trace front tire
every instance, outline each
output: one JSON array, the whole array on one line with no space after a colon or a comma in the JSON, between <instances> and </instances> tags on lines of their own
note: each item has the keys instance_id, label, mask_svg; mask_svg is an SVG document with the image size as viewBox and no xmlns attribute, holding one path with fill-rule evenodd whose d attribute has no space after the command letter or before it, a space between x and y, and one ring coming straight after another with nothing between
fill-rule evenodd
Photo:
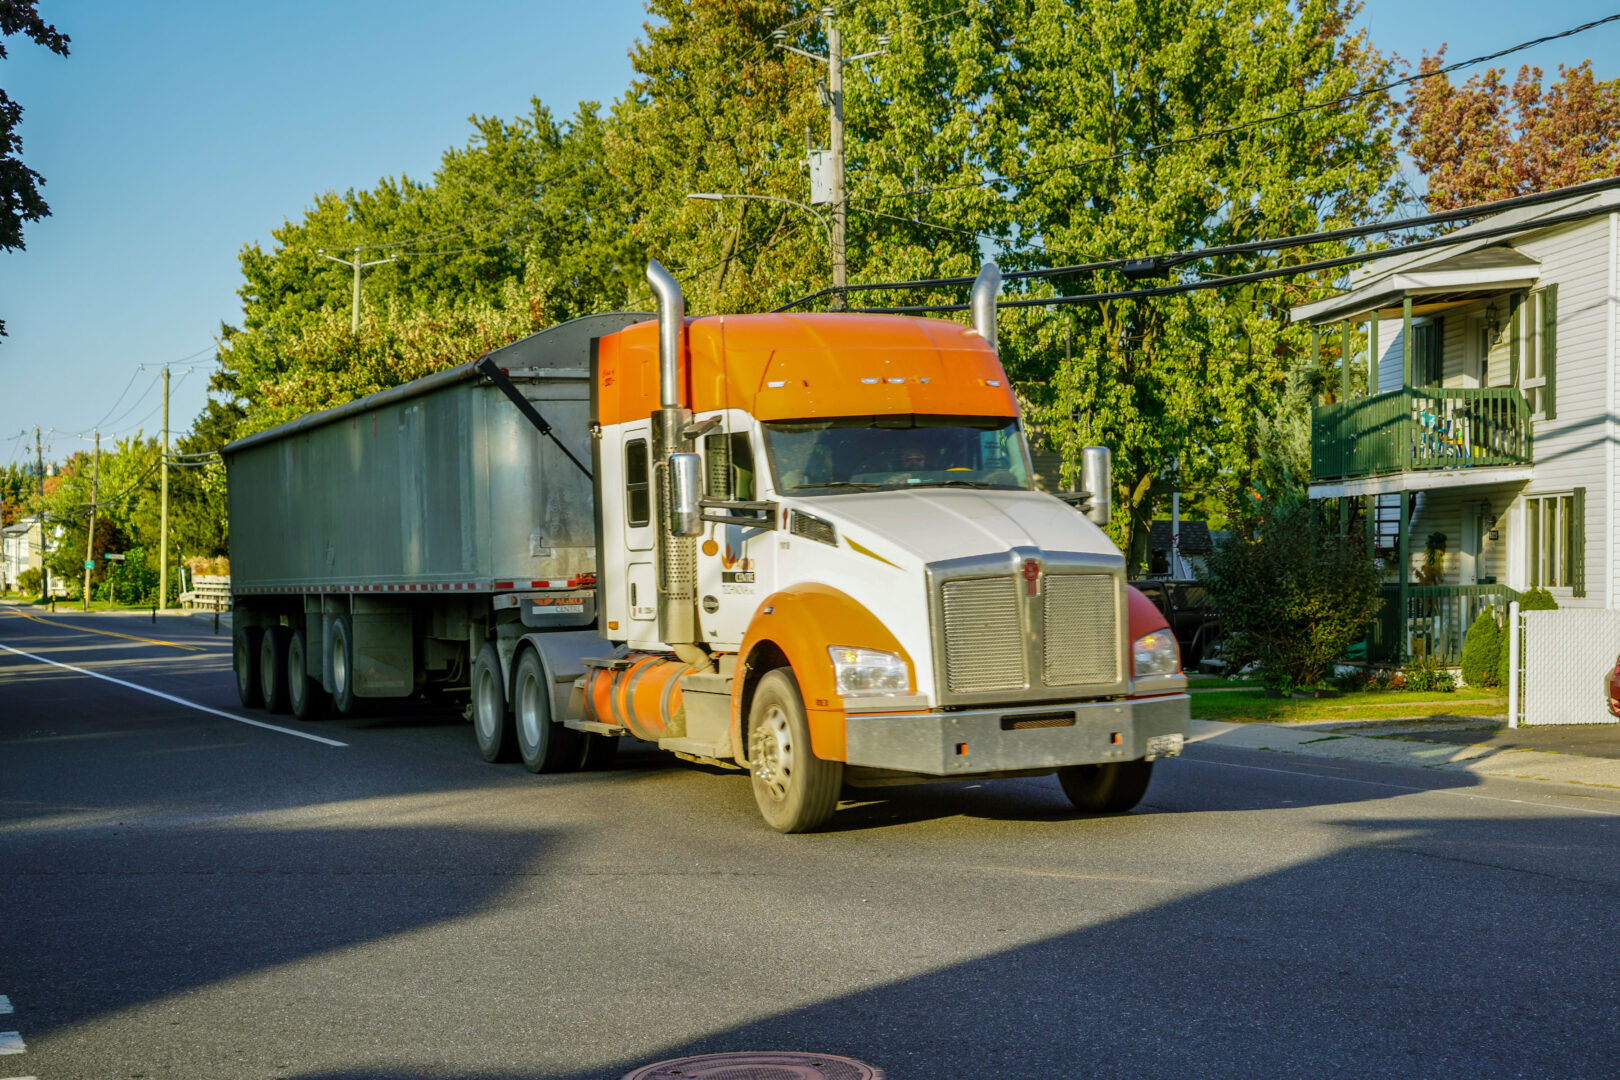
<instances>
[{"instance_id":1,"label":"front tire","mask_svg":"<svg viewBox=\"0 0 1620 1080\"><path fill-rule=\"evenodd\" d=\"M233 666L240 700L243 708L256 708L262 704L262 692L260 684L260 653L263 630L257 626L237 626L233 633Z\"/></svg>"},{"instance_id":2,"label":"front tire","mask_svg":"<svg viewBox=\"0 0 1620 1080\"><path fill-rule=\"evenodd\" d=\"M525 767L532 773L567 772L579 767L582 755L580 733L552 719L550 687L542 661L534 649L525 649L517 667L514 679L513 721L518 753Z\"/></svg>"},{"instance_id":3,"label":"front tire","mask_svg":"<svg viewBox=\"0 0 1620 1080\"><path fill-rule=\"evenodd\" d=\"M288 693L288 644L291 632L287 626L277 625L265 629L261 639L260 658L259 662L261 694L265 709L272 713L285 713L289 710Z\"/></svg>"},{"instance_id":4,"label":"front tire","mask_svg":"<svg viewBox=\"0 0 1620 1080\"><path fill-rule=\"evenodd\" d=\"M780 833L808 832L822 825L836 809L842 784L843 763L816 758L811 746L807 717L799 690L790 669L779 668L763 675L755 691L749 715L748 756L755 800L767 824Z\"/></svg>"},{"instance_id":5,"label":"front tire","mask_svg":"<svg viewBox=\"0 0 1620 1080\"><path fill-rule=\"evenodd\" d=\"M287 646L288 698L292 714L300 721L313 721L323 719L329 714L330 698L319 681L307 675L308 646L305 630L298 629L293 631Z\"/></svg>"},{"instance_id":6,"label":"front tire","mask_svg":"<svg viewBox=\"0 0 1620 1080\"><path fill-rule=\"evenodd\" d=\"M484 761L495 763L509 762L517 759L516 738L511 710L508 705L506 691L498 652L493 642L486 642L479 651L471 671L471 700L475 738Z\"/></svg>"},{"instance_id":7,"label":"front tire","mask_svg":"<svg viewBox=\"0 0 1620 1080\"><path fill-rule=\"evenodd\" d=\"M1154 761L1132 761L1101 764L1068 766L1058 769L1058 779L1065 794L1077 809L1090 813L1124 813L1135 807L1144 796L1151 780Z\"/></svg>"}]
</instances>

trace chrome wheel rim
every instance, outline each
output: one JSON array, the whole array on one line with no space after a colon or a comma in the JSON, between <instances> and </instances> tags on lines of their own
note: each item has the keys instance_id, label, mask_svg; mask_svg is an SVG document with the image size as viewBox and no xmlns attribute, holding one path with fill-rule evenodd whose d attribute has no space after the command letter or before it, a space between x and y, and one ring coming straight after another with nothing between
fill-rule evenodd
<instances>
[{"instance_id":1,"label":"chrome wheel rim","mask_svg":"<svg viewBox=\"0 0 1620 1080\"><path fill-rule=\"evenodd\" d=\"M772 704L751 731L749 756L754 776L765 788L774 800L781 801L786 798L793 778L795 748L786 712L780 705Z\"/></svg>"},{"instance_id":2,"label":"chrome wheel rim","mask_svg":"<svg viewBox=\"0 0 1620 1080\"><path fill-rule=\"evenodd\" d=\"M476 690L474 715L478 733L481 739L488 741L493 739L497 723L495 698L495 685L493 675L487 668L480 672Z\"/></svg>"},{"instance_id":3,"label":"chrome wheel rim","mask_svg":"<svg viewBox=\"0 0 1620 1080\"><path fill-rule=\"evenodd\" d=\"M341 696L347 692L347 662L346 651L343 637L334 635L332 651L332 688L337 695Z\"/></svg>"},{"instance_id":4,"label":"chrome wheel rim","mask_svg":"<svg viewBox=\"0 0 1620 1080\"><path fill-rule=\"evenodd\" d=\"M528 749L538 748L540 741L541 724L546 721L541 718L538 695L539 681L530 674L524 677L519 688L518 709L519 729L523 744Z\"/></svg>"}]
</instances>

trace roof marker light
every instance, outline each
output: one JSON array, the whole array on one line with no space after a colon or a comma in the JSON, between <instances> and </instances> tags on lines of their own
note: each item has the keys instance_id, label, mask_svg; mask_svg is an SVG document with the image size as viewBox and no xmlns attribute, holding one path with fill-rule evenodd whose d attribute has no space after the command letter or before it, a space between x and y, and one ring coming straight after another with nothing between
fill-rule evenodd
<instances>
[{"instance_id":1,"label":"roof marker light","mask_svg":"<svg viewBox=\"0 0 1620 1080\"><path fill-rule=\"evenodd\" d=\"M860 380L862 384L875 385L881 381L877 378L871 377L864 377Z\"/></svg>"},{"instance_id":2,"label":"roof marker light","mask_svg":"<svg viewBox=\"0 0 1620 1080\"><path fill-rule=\"evenodd\" d=\"M770 388L783 388L786 384L785 380L781 381L769 381L765 384Z\"/></svg>"},{"instance_id":3,"label":"roof marker light","mask_svg":"<svg viewBox=\"0 0 1620 1080\"><path fill-rule=\"evenodd\" d=\"M902 377L889 377L886 381L890 384L903 384L906 380Z\"/></svg>"},{"instance_id":4,"label":"roof marker light","mask_svg":"<svg viewBox=\"0 0 1620 1080\"><path fill-rule=\"evenodd\" d=\"M985 380L985 385L992 387L1000 387L1002 384L1001 380L991 379Z\"/></svg>"}]
</instances>

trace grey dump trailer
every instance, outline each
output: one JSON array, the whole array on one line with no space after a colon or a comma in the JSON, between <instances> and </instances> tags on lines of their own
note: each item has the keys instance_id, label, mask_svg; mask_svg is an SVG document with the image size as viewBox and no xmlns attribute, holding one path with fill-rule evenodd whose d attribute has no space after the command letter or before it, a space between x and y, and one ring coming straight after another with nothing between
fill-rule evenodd
<instances>
[{"instance_id":1,"label":"grey dump trailer","mask_svg":"<svg viewBox=\"0 0 1620 1080\"><path fill-rule=\"evenodd\" d=\"M591 360L599 338L652 316L619 312L572 320L490 353L479 365L464 365L239 439L223 449L228 478L235 674L243 703L314 720L330 710L351 714L371 699L402 699L438 693L504 694L514 650L525 636L537 636L560 710L585 658L611 649L596 632L596 506L590 476ZM601 756L615 743L599 736L570 731L551 752ZM491 761L516 756L511 732L478 730L480 748ZM515 391L531 406L525 409L507 398Z\"/></svg>"}]
</instances>

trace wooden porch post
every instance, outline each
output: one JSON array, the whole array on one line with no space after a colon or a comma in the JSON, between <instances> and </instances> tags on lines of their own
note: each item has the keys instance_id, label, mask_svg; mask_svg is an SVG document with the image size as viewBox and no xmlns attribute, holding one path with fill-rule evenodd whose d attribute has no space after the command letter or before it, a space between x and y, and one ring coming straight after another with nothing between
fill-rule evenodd
<instances>
[{"instance_id":1,"label":"wooden porch post","mask_svg":"<svg viewBox=\"0 0 1620 1080\"><path fill-rule=\"evenodd\" d=\"M1403 388L1414 386L1413 362L1414 352L1412 336L1412 299L1409 295L1403 299L1403 318L1402 341L1403 367Z\"/></svg>"},{"instance_id":2,"label":"wooden porch post","mask_svg":"<svg viewBox=\"0 0 1620 1080\"><path fill-rule=\"evenodd\" d=\"M1350 394L1350 323L1347 317L1341 323L1340 370L1340 415L1347 421L1339 426L1341 438L1348 425L1349 418L1348 405ZM1347 496L1338 498L1339 520L1339 536L1341 540L1347 538L1350 506ZM1346 451L1341 441L1340 451L1341 455Z\"/></svg>"},{"instance_id":3,"label":"wooden porch post","mask_svg":"<svg viewBox=\"0 0 1620 1080\"><path fill-rule=\"evenodd\" d=\"M1378 370L1379 354L1378 350L1379 330L1379 314L1375 309L1371 314L1369 332L1369 347L1368 396L1375 396L1378 392Z\"/></svg>"},{"instance_id":4,"label":"wooden porch post","mask_svg":"<svg viewBox=\"0 0 1620 1080\"><path fill-rule=\"evenodd\" d=\"M1398 636L1396 658L1398 663L1407 659L1409 626L1410 528L1410 494L1403 489L1400 493L1399 533L1398 537L1399 583Z\"/></svg>"}]
</instances>

